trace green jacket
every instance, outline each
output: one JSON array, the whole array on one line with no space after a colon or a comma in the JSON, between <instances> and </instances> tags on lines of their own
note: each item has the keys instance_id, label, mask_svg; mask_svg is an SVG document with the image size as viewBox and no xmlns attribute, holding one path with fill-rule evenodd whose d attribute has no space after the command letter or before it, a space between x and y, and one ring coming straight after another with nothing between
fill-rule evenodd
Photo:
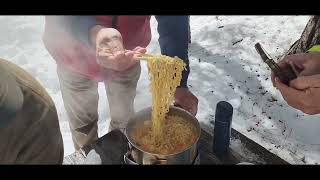
<instances>
[{"instance_id":1,"label":"green jacket","mask_svg":"<svg viewBox=\"0 0 320 180\"><path fill-rule=\"evenodd\" d=\"M316 45L314 46L307 51L309 52L320 52L320 45Z\"/></svg>"}]
</instances>

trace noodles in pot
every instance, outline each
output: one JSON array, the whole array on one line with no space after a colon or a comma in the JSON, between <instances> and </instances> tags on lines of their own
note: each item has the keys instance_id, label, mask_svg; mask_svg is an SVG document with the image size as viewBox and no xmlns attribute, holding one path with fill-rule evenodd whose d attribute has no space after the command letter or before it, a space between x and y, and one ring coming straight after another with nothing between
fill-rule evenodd
<instances>
[{"instance_id":1,"label":"noodles in pot","mask_svg":"<svg viewBox=\"0 0 320 180\"><path fill-rule=\"evenodd\" d=\"M148 57L147 64L151 83L150 84L150 88L152 95L152 123L142 125L142 127L136 128L132 136L135 142L143 149L149 152L164 155L178 152L192 145L196 138L194 134L195 128L193 124L178 116L168 116L169 109L172 104L174 96L177 86L179 86L182 76L182 72L186 65L182 60L176 57L174 58L162 55Z\"/></svg>"},{"instance_id":2,"label":"noodles in pot","mask_svg":"<svg viewBox=\"0 0 320 180\"><path fill-rule=\"evenodd\" d=\"M152 123L147 123L152 121L145 121L146 123L142 125L135 129L132 137L138 146L145 151L157 154L166 155L177 153L182 151L193 144L197 138L195 133L196 129L194 125L191 122L187 121L181 117L177 116L168 116L164 119L163 126L163 132L164 132L162 141L155 141L155 135L152 130Z\"/></svg>"}]
</instances>

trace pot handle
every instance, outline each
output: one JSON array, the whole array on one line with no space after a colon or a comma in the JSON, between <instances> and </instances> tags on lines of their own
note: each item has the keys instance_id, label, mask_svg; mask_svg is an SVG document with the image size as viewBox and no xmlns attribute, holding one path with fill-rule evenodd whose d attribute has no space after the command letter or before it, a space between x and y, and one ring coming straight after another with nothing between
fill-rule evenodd
<instances>
[{"instance_id":1,"label":"pot handle","mask_svg":"<svg viewBox=\"0 0 320 180\"><path fill-rule=\"evenodd\" d=\"M127 152L124 156L124 162L131 165L138 165L136 162L132 161L129 157L131 153L132 152Z\"/></svg>"},{"instance_id":2,"label":"pot handle","mask_svg":"<svg viewBox=\"0 0 320 180\"><path fill-rule=\"evenodd\" d=\"M156 158L156 160L154 161L155 162L151 164L153 165L160 165L167 164L167 160L166 159Z\"/></svg>"},{"instance_id":3,"label":"pot handle","mask_svg":"<svg viewBox=\"0 0 320 180\"><path fill-rule=\"evenodd\" d=\"M120 131L125 134L126 128L119 128Z\"/></svg>"}]
</instances>

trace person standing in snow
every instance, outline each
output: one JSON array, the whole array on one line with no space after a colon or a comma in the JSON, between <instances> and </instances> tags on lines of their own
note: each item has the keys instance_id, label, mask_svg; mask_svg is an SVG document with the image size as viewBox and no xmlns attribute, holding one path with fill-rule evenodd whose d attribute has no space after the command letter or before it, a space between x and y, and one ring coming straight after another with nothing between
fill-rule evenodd
<instances>
[{"instance_id":1,"label":"person standing in snow","mask_svg":"<svg viewBox=\"0 0 320 180\"><path fill-rule=\"evenodd\" d=\"M44 88L28 73L16 65L4 59L0 59L0 143L0 164L62 164L63 160L64 150L62 136L60 130L56 108L52 100Z\"/></svg>"},{"instance_id":2,"label":"person standing in snow","mask_svg":"<svg viewBox=\"0 0 320 180\"><path fill-rule=\"evenodd\" d=\"M124 128L127 122L134 112L134 107L133 107L137 84L140 76L141 70L139 61L134 60L133 56L138 53L145 53L147 45L149 44L151 39L150 16L45 16L45 29L43 41L48 51L57 63L57 71L60 82L60 86L64 103L69 119L70 126L75 149L78 149L87 144L89 144L98 138L97 128L98 114L98 82L103 81L105 84L109 103L111 120L109 131L118 128ZM188 46L190 41L189 16L155 16L158 23L159 42L162 54L170 56L177 56L182 59L187 65L180 84L175 93L175 103L195 115L197 112L198 100L188 88L187 83L189 73ZM108 51L99 51L100 47L108 48Z\"/></svg>"},{"instance_id":3,"label":"person standing in snow","mask_svg":"<svg viewBox=\"0 0 320 180\"><path fill-rule=\"evenodd\" d=\"M304 113L312 115L320 113L320 45L317 45L309 50L309 53L301 53L297 54L289 55L284 58L278 63L281 68L289 68L290 64L294 64L300 71L297 78L291 81L288 87L284 84L277 78L272 73L272 81L274 85L281 93L285 101L291 106L302 111Z\"/></svg>"}]
</instances>

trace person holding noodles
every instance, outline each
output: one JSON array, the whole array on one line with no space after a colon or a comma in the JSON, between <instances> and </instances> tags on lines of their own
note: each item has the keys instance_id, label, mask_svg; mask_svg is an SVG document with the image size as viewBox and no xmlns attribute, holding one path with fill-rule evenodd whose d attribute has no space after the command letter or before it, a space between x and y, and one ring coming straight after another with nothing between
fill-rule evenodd
<instances>
[{"instance_id":1,"label":"person holding noodles","mask_svg":"<svg viewBox=\"0 0 320 180\"><path fill-rule=\"evenodd\" d=\"M133 104L136 93L136 88L140 73L140 62L134 57L138 54L144 54L151 39L150 16L46 16L45 32L43 38L44 44L48 51L57 63L57 70L64 103L69 119L74 145L76 149L92 142L98 138L97 128L98 114L98 92L97 88L98 82L103 81L106 86L106 91L109 103L111 120L110 126L110 130L117 128L124 128L127 122L134 112ZM198 100L188 88L187 84L189 72L188 45L190 41L189 16L155 16L158 23L159 42L162 54L173 57L176 56L183 60L186 65L186 69L182 73L182 79L174 95L174 102L194 115L197 113Z\"/></svg>"}]
</instances>

